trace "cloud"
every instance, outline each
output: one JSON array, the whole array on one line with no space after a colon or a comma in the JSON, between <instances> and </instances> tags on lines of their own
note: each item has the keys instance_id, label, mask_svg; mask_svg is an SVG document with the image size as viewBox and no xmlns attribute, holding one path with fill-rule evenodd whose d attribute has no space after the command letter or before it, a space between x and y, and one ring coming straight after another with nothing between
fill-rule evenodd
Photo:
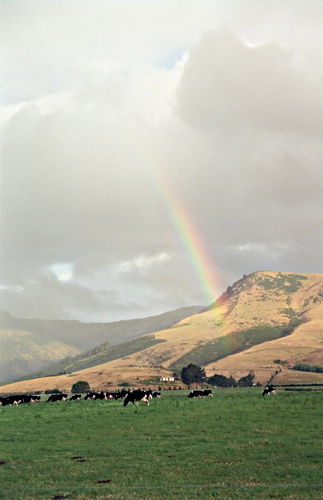
<instances>
[{"instance_id":1,"label":"cloud","mask_svg":"<svg viewBox=\"0 0 323 500\"><path fill-rule=\"evenodd\" d=\"M69 3L63 0L48 4L17 1L6 7L3 18L3 44L6 54L3 64L1 211L1 261L3 269L0 308L24 316L112 320L156 313L185 305L204 304L208 299L197 272L198 249L190 253L197 241L206 249L208 264L217 276L219 292L246 272L269 268L283 271L320 272L322 248L321 225L322 159L322 33L318 26L323 10L320 2L260 2L252 1L220 2L212 0L177 2L82 1ZM175 209L182 206L193 233L185 234Z\"/></svg>"},{"instance_id":2,"label":"cloud","mask_svg":"<svg viewBox=\"0 0 323 500\"><path fill-rule=\"evenodd\" d=\"M166 252L162 252L156 255L150 256L141 255L130 260L125 261L120 264L119 269L121 273L127 273L135 271L143 272L147 272L152 266L157 265L166 261L170 260L171 256Z\"/></svg>"},{"instance_id":3,"label":"cloud","mask_svg":"<svg viewBox=\"0 0 323 500\"><path fill-rule=\"evenodd\" d=\"M189 60L185 66L182 82L178 96L179 111L188 124L200 129L212 131L227 129L232 133L255 128L260 131L318 136L322 119L323 97L319 90L322 85L322 76L306 72L294 62L292 52L277 43L268 43L255 46L251 46L245 42L235 33L229 30L224 30L219 33L209 33L191 50Z\"/></svg>"}]
</instances>

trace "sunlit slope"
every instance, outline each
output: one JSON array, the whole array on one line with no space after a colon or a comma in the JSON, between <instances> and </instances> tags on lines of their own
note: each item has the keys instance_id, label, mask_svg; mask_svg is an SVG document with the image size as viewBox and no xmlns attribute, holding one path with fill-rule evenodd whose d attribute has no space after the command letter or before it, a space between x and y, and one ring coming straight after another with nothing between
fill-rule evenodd
<instances>
[{"instance_id":1,"label":"sunlit slope","mask_svg":"<svg viewBox=\"0 0 323 500\"><path fill-rule=\"evenodd\" d=\"M218 361L209 363L205 367L208 375L219 373L228 374L238 377L244 374L251 369L255 371L257 380L265 383L270 375L275 383L312 383L323 383L323 374L293 370L291 368L297 363L302 363L319 366L323 366L323 274L313 274L311 275L304 275L303 286L298 288L294 293L290 293L287 298L292 314L304 321L290 334L281 338L258 345L239 353L228 356Z\"/></svg>"},{"instance_id":2,"label":"sunlit slope","mask_svg":"<svg viewBox=\"0 0 323 500\"><path fill-rule=\"evenodd\" d=\"M285 337L258 345L244 351L224 358L205 366L208 377L217 372L218 373L239 378L251 370L254 370L257 380L262 383L267 382L270 377L275 375L273 380L277 383L319 382L323 383L323 373L315 373L299 372L291 369L296 363L301 362L307 363L311 365L323 365L323 321L314 320L300 325L292 334Z\"/></svg>"},{"instance_id":3,"label":"sunlit slope","mask_svg":"<svg viewBox=\"0 0 323 500\"><path fill-rule=\"evenodd\" d=\"M0 387L1 392L30 392L55 388L68 391L75 381L83 379L88 381L91 387L99 389L105 389L123 382L128 381L134 384L140 384L141 381L154 377L158 378L164 375L172 374L168 367L171 362L192 349L200 342L213 339L217 333L218 312L216 316L213 309L184 319L172 327L150 335L146 335L141 338L154 337L159 343L135 353L109 362L100 364L72 373L17 382Z\"/></svg>"},{"instance_id":4,"label":"sunlit slope","mask_svg":"<svg viewBox=\"0 0 323 500\"><path fill-rule=\"evenodd\" d=\"M191 362L207 367L208 376L218 371L236 376L254 369L257 381L266 382L273 376L278 380L316 381L323 379L322 374L318 373L297 372L291 369L294 364L300 361L317 365L323 365L322 353L323 345L323 274L302 274L263 272L257 272L244 277L232 285L207 311L187 317L171 327L153 334L154 341L148 347L131 351L132 347L128 346L128 355L59 377L29 381L27 385L11 386L11 391L23 390L23 387L42 388L49 383L53 386L68 389L76 380L87 379L93 387L104 387L126 381L135 384L177 370Z\"/></svg>"}]
</instances>

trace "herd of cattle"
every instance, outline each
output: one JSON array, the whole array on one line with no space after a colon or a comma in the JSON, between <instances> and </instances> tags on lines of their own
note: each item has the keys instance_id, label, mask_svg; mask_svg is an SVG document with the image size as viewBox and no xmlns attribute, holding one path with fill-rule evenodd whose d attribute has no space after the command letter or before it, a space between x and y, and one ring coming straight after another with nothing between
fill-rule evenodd
<instances>
[{"instance_id":1,"label":"herd of cattle","mask_svg":"<svg viewBox=\"0 0 323 500\"><path fill-rule=\"evenodd\" d=\"M83 398L85 400L123 400L123 406L127 406L128 403L138 404L138 402L142 402L149 406L149 403L152 399L161 397L161 392L149 390L138 390L123 390L116 392L107 392L103 391L99 392L88 392ZM19 395L13 395L4 397L0 397L0 406L6 406L17 405L25 403L35 403L40 402L41 398L40 395L33 395L21 394ZM82 394L74 394L70 397L65 393L57 393L49 395L47 402L67 401L78 400L82 399ZM213 398L213 390L203 389L205 390L193 390L188 394L188 398ZM275 393L275 387L272 385L268 385L263 391L262 396L273 394Z\"/></svg>"},{"instance_id":2,"label":"herd of cattle","mask_svg":"<svg viewBox=\"0 0 323 500\"><path fill-rule=\"evenodd\" d=\"M149 402L154 398L161 398L161 392L149 390L146 391L142 390L122 390L118 392L107 392L103 391L99 392L88 392L83 398L85 400L123 400L123 405L125 406L130 402L136 404L139 402L143 402L149 405ZM40 395L17 394L4 397L0 397L0 406L6 406L17 405L25 403L33 403L40 402L41 398ZM67 393L56 393L50 395L47 400L47 402L67 401L78 400L83 399L81 394L74 394L69 397Z\"/></svg>"}]
</instances>

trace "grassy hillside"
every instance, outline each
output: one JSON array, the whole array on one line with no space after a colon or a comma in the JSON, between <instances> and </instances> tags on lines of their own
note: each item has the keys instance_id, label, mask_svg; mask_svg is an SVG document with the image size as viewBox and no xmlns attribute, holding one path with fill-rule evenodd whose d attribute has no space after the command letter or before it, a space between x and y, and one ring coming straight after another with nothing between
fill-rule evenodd
<instances>
[{"instance_id":1,"label":"grassy hillside","mask_svg":"<svg viewBox=\"0 0 323 500\"><path fill-rule=\"evenodd\" d=\"M292 370L295 363L300 362L322 366L323 322L323 274L300 274L265 272L257 272L244 277L229 287L223 295L206 311L186 317L173 326L154 333L154 344L149 344L150 339L143 338L142 344L128 344L125 351L119 351L120 358L88 358L84 360L84 370L79 369L82 365L77 365L77 372L51 378L51 384L66 389L75 381L80 378L87 380L95 387L107 387L111 384L117 384L127 381L137 384L144 380L177 370L191 362L204 366L208 374L212 375L216 372L241 376L253 368L256 374L256 380L264 383L276 376L275 383L295 380L309 382L323 381L323 374ZM20 385L3 387L2 390L21 390L28 385L31 390L48 386L48 379L39 379ZM93 361L101 363L94 366L89 366Z\"/></svg>"},{"instance_id":2,"label":"grassy hillside","mask_svg":"<svg viewBox=\"0 0 323 500\"><path fill-rule=\"evenodd\" d=\"M81 370L127 356L151 347L153 345L163 342L163 339L156 339L154 335L146 335L131 341L119 344L115 346L111 346L104 344L69 360L64 359L60 364L57 363L51 367L51 369L42 372L37 376L43 376L54 375L58 372L63 373L69 373Z\"/></svg>"},{"instance_id":3,"label":"grassy hillside","mask_svg":"<svg viewBox=\"0 0 323 500\"><path fill-rule=\"evenodd\" d=\"M251 346L262 344L267 341L284 337L290 334L299 323L297 320L293 320L286 326L277 327L265 325L238 331L219 337L215 340L201 344L196 347L173 363L171 367L175 370L180 370L183 366L187 366L189 363L193 363L204 366L205 365L227 357L234 353L244 351Z\"/></svg>"},{"instance_id":4,"label":"grassy hillside","mask_svg":"<svg viewBox=\"0 0 323 500\"><path fill-rule=\"evenodd\" d=\"M155 316L144 318L107 323L84 323L77 321L43 320L33 320L17 318L9 314L0 312L0 381L20 378L47 368L55 362L68 357L72 357L104 343L104 352L108 343L111 347L126 342L143 335L169 327L188 315L201 311L202 307L196 306L179 309ZM59 365L57 371L65 371Z\"/></svg>"}]
</instances>

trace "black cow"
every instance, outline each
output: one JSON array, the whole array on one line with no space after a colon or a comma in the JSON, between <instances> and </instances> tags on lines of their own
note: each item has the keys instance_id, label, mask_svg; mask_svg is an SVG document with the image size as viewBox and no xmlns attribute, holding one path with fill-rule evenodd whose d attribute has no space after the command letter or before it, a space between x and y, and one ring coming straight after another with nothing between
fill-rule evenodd
<instances>
[{"instance_id":1,"label":"black cow","mask_svg":"<svg viewBox=\"0 0 323 500\"><path fill-rule=\"evenodd\" d=\"M119 391L119 393L121 397L121 398L125 398L127 395L129 391L125 389L121 389L123 390Z\"/></svg>"},{"instance_id":2,"label":"black cow","mask_svg":"<svg viewBox=\"0 0 323 500\"><path fill-rule=\"evenodd\" d=\"M212 390L193 390L188 394L188 398L198 398L209 397L213 397L213 393Z\"/></svg>"},{"instance_id":3,"label":"black cow","mask_svg":"<svg viewBox=\"0 0 323 500\"><path fill-rule=\"evenodd\" d=\"M262 396L273 394L275 394L275 387L272 385L268 385L264 390L262 394Z\"/></svg>"},{"instance_id":4,"label":"black cow","mask_svg":"<svg viewBox=\"0 0 323 500\"><path fill-rule=\"evenodd\" d=\"M112 399L116 400L123 399L127 393L123 395L120 391L118 392L107 392L107 399Z\"/></svg>"},{"instance_id":5,"label":"black cow","mask_svg":"<svg viewBox=\"0 0 323 500\"><path fill-rule=\"evenodd\" d=\"M22 395L21 400L22 403L32 403L39 402L40 400L40 396L38 395Z\"/></svg>"},{"instance_id":6,"label":"black cow","mask_svg":"<svg viewBox=\"0 0 323 500\"><path fill-rule=\"evenodd\" d=\"M104 400L108 399L107 393L108 395L108 393L102 391L99 393L97 393L97 395L96 399Z\"/></svg>"},{"instance_id":7,"label":"black cow","mask_svg":"<svg viewBox=\"0 0 323 500\"><path fill-rule=\"evenodd\" d=\"M70 401L73 400L80 400L81 398L81 394L75 394L70 397Z\"/></svg>"},{"instance_id":8,"label":"black cow","mask_svg":"<svg viewBox=\"0 0 323 500\"><path fill-rule=\"evenodd\" d=\"M65 401L67 400L67 394L63 393L58 393L60 394L51 394L47 400L47 402Z\"/></svg>"},{"instance_id":9,"label":"black cow","mask_svg":"<svg viewBox=\"0 0 323 500\"><path fill-rule=\"evenodd\" d=\"M84 400L93 399L91 400L97 399L98 393L92 392L87 393L84 397Z\"/></svg>"},{"instance_id":10,"label":"black cow","mask_svg":"<svg viewBox=\"0 0 323 500\"><path fill-rule=\"evenodd\" d=\"M12 395L10 396L4 397L1 402L3 407L4 406L17 405L22 403L22 398L23 400L24 395Z\"/></svg>"},{"instance_id":11,"label":"black cow","mask_svg":"<svg viewBox=\"0 0 323 500\"><path fill-rule=\"evenodd\" d=\"M14 404L16 405L20 403L20 400L16 397L18 396L6 396L1 398L1 406L10 406Z\"/></svg>"},{"instance_id":12,"label":"black cow","mask_svg":"<svg viewBox=\"0 0 323 500\"><path fill-rule=\"evenodd\" d=\"M117 393L115 392L106 392L106 399L109 400L116 400L117 398Z\"/></svg>"},{"instance_id":13,"label":"black cow","mask_svg":"<svg viewBox=\"0 0 323 500\"><path fill-rule=\"evenodd\" d=\"M138 402L143 402L149 406L149 401L151 400L152 396L152 391L135 390L133 391L128 393L124 400L123 406L127 406L128 403L131 402L135 405L138 406Z\"/></svg>"},{"instance_id":14,"label":"black cow","mask_svg":"<svg viewBox=\"0 0 323 500\"><path fill-rule=\"evenodd\" d=\"M85 395L84 399L86 400L90 399L92 400L96 400L100 399L101 400L111 399L113 398L109 398L108 395L109 393L101 391L102 392L90 392Z\"/></svg>"}]
</instances>

